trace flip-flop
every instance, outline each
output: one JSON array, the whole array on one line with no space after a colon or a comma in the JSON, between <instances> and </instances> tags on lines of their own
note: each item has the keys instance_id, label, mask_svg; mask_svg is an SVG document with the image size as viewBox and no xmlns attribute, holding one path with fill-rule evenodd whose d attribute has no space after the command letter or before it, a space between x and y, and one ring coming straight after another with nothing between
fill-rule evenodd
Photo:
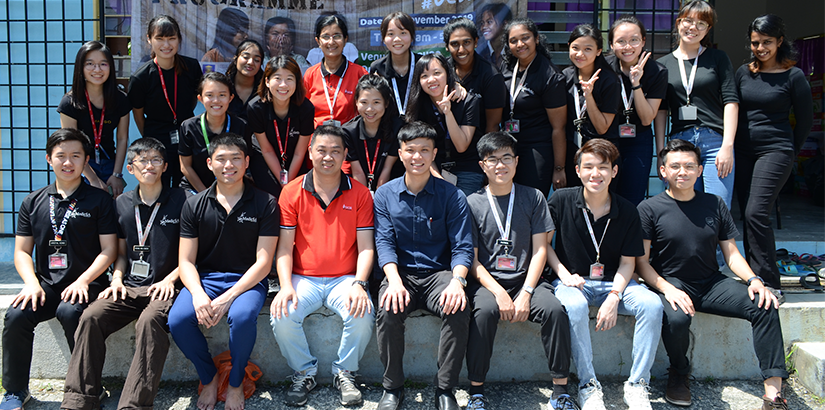
<instances>
[{"instance_id":1,"label":"flip-flop","mask_svg":"<svg viewBox=\"0 0 825 410\"><path fill-rule=\"evenodd\" d=\"M823 264L820 259L816 256L808 253L804 253L798 256L798 262L806 265L816 268Z\"/></svg>"},{"instance_id":2,"label":"flip-flop","mask_svg":"<svg viewBox=\"0 0 825 410\"><path fill-rule=\"evenodd\" d=\"M790 259L788 250L784 248L781 248L776 250L776 257L777 261L789 261Z\"/></svg>"},{"instance_id":3,"label":"flip-flop","mask_svg":"<svg viewBox=\"0 0 825 410\"><path fill-rule=\"evenodd\" d=\"M777 265L780 271L781 275L798 277L817 273L807 266L788 262L784 261L777 261Z\"/></svg>"},{"instance_id":4,"label":"flip-flop","mask_svg":"<svg viewBox=\"0 0 825 410\"><path fill-rule=\"evenodd\" d=\"M823 292L825 289L820 283L819 278L816 274L809 274L800 278L800 285L804 288L812 290L816 292ZM809 280L812 278L814 280Z\"/></svg>"}]
</instances>

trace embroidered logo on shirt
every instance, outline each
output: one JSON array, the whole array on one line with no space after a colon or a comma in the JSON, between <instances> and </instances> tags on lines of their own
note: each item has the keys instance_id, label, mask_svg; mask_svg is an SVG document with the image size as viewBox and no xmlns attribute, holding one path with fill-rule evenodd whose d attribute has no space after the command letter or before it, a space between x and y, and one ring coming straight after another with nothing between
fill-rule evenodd
<instances>
[{"instance_id":1,"label":"embroidered logo on shirt","mask_svg":"<svg viewBox=\"0 0 825 410\"><path fill-rule=\"evenodd\" d=\"M87 218L92 218L92 215L88 212L83 212L75 210L72 214L71 217L72 218L82 217Z\"/></svg>"},{"instance_id":2,"label":"embroidered logo on shirt","mask_svg":"<svg viewBox=\"0 0 825 410\"><path fill-rule=\"evenodd\" d=\"M346 210L351 210L349 211L353 210L352 206L349 206L345 204L343 204L343 209Z\"/></svg>"},{"instance_id":3,"label":"embroidered logo on shirt","mask_svg":"<svg viewBox=\"0 0 825 410\"><path fill-rule=\"evenodd\" d=\"M711 217L706 217L705 220L706 224L711 227L713 227L715 223L715 220Z\"/></svg>"},{"instance_id":4,"label":"embroidered logo on shirt","mask_svg":"<svg viewBox=\"0 0 825 410\"><path fill-rule=\"evenodd\" d=\"M159 222L161 226L165 226L168 224L179 224L179 219L172 219L168 218L168 215L164 215L160 221L161 222Z\"/></svg>"},{"instance_id":5,"label":"embroidered logo on shirt","mask_svg":"<svg viewBox=\"0 0 825 410\"><path fill-rule=\"evenodd\" d=\"M243 212L237 219L238 223L242 223L247 222L257 223L257 217L251 216L253 217L246 216L246 212Z\"/></svg>"}]
</instances>

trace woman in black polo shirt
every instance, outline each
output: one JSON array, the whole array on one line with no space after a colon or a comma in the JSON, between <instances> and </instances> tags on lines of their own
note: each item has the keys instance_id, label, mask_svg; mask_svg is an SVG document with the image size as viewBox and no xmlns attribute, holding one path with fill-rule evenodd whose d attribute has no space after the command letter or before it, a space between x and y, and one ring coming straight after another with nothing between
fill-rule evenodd
<instances>
[{"instance_id":1,"label":"woman in black polo shirt","mask_svg":"<svg viewBox=\"0 0 825 410\"><path fill-rule=\"evenodd\" d=\"M249 128L255 137L253 143L254 149L250 158L250 171L257 187L277 197L282 186L301 174L301 169L311 135L314 130L314 120L315 106L307 99L299 65L289 56L278 56L270 59L264 72L264 81L259 85L258 94L250 103L247 111Z\"/></svg>"},{"instance_id":2,"label":"woman in black polo shirt","mask_svg":"<svg viewBox=\"0 0 825 410\"><path fill-rule=\"evenodd\" d=\"M507 25L504 32L505 44L504 68L502 72L510 97L510 105L505 108L504 117L504 130L510 132L518 141L518 150L519 162L514 182L539 189L546 197L549 193L551 185L556 189L566 186L566 180L564 172L566 143L565 126L567 115L567 105L564 89L564 80L558 68L552 63L549 51L546 47L535 23L528 19L515 19Z\"/></svg>"},{"instance_id":3,"label":"woman in black polo shirt","mask_svg":"<svg viewBox=\"0 0 825 410\"><path fill-rule=\"evenodd\" d=\"M637 206L644 198L648 185L653 152L653 134L651 126L667 88L667 70L657 62L651 59L652 53L644 51L646 32L644 25L634 16L625 15L614 21L608 36L613 53L605 57L613 70L620 77L621 101L619 111L613 120L609 135L619 135L618 146L620 152L621 170L618 180L613 182L617 187L617 193ZM656 153L664 146L664 135L656 135Z\"/></svg>"},{"instance_id":4,"label":"woman in black polo shirt","mask_svg":"<svg viewBox=\"0 0 825 410\"><path fill-rule=\"evenodd\" d=\"M233 98L229 106L228 112L245 120L247 119L247 109L250 102L257 94L257 90L263 77L262 62L264 54L262 46L256 40L246 40L238 46L232 61L226 72L226 76L233 85L235 90L235 98Z\"/></svg>"},{"instance_id":5,"label":"woman in black polo shirt","mask_svg":"<svg viewBox=\"0 0 825 410\"><path fill-rule=\"evenodd\" d=\"M371 74L377 74L385 78L392 88L393 94L392 103L396 105L396 112L402 116L406 110L410 88L413 81L412 74L415 62L422 56L410 50L415 38L415 23L411 16L401 11L389 13L383 20L380 29L383 42L388 51L387 55L372 63L369 70Z\"/></svg>"},{"instance_id":6,"label":"woman in black polo shirt","mask_svg":"<svg viewBox=\"0 0 825 410\"><path fill-rule=\"evenodd\" d=\"M109 191L116 197L123 192L124 184L122 170L129 138L128 134L131 105L125 94L117 88L115 76L111 71L114 66L114 59L107 46L97 41L91 41L84 44L77 53L71 90L63 96L56 111L60 114L61 128L74 128L83 131L94 144L94 153L90 153L89 161L83 172L90 185ZM117 141L115 141L115 130L117 130Z\"/></svg>"}]
</instances>

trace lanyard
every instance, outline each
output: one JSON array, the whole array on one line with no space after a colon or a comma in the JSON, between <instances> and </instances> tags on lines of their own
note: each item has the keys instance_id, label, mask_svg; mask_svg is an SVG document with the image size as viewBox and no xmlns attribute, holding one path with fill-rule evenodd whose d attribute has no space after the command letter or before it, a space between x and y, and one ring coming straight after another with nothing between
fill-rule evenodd
<instances>
[{"instance_id":1,"label":"lanyard","mask_svg":"<svg viewBox=\"0 0 825 410\"><path fill-rule=\"evenodd\" d=\"M399 92L397 86L396 78L394 76L392 79L393 90L394 90L396 102L398 109L401 114L405 113L412 81L414 66L414 55L412 51L410 51L410 67L408 73L408 80L403 105L399 96ZM390 64L391 64L391 59L389 60Z\"/></svg>"},{"instance_id":2,"label":"lanyard","mask_svg":"<svg viewBox=\"0 0 825 410\"><path fill-rule=\"evenodd\" d=\"M629 99L627 96L625 87L623 79L620 79L621 89L621 95L623 103L625 108L626 118L626 122L630 124L630 117L629 113L635 94L631 93Z\"/></svg>"},{"instance_id":3,"label":"lanyard","mask_svg":"<svg viewBox=\"0 0 825 410\"><path fill-rule=\"evenodd\" d=\"M284 169L286 166L286 151L290 129L290 124L291 118L288 117L287 120L286 133L286 137L282 143L278 125L277 120L273 119L274 126L280 154L281 165Z\"/></svg>"},{"instance_id":4,"label":"lanyard","mask_svg":"<svg viewBox=\"0 0 825 410\"><path fill-rule=\"evenodd\" d=\"M698 65L698 60L699 56L703 50L700 44L699 50L696 57L694 61L689 80L686 75L686 71L684 65L685 58L677 57L677 59L679 64L681 80L686 92L687 101L687 105L690 105L690 95L692 91L694 84L695 77Z\"/></svg>"},{"instance_id":5,"label":"lanyard","mask_svg":"<svg viewBox=\"0 0 825 410\"><path fill-rule=\"evenodd\" d=\"M380 139L377 140L376 145L375 154L371 163L370 161L370 157L366 139L364 141L365 152L367 161L370 181L374 178L374 171L379 157L381 141Z\"/></svg>"},{"instance_id":6,"label":"lanyard","mask_svg":"<svg viewBox=\"0 0 825 410\"><path fill-rule=\"evenodd\" d=\"M344 60L345 69L341 76L337 85L334 97L331 101L330 99L328 89L328 85L326 81L326 77L322 75L322 80L324 84L324 89L326 100L327 101L331 117L334 118L333 108L337 100L342 82L348 68L348 61ZM330 77L332 74L330 72Z\"/></svg>"},{"instance_id":7,"label":"lanyard","mask_svg":"<svg viewBox=\"0 0 825 410\"><path fill-rule=\"evenodd\" d=\"M135 214L139 245L144 246L148 237L154 220L156 216L160 206L160 202L159 201L155 203L154 208L148 221L144 232L141 222L140 217L139 209L139 205L135 205Z\"/></svg>"},{"instance_id":8,"label":"lanyard","mask_svg":"<svg viewBox=\"0 0 825 410\"><path fill-rule=\"evenodd\" d=\"M177 89L178 77L177 72L175 72L174 79L174 91L175 107L173 107L169 99L167 89L164 78L163 73L155 58L155 63L158 69L162 87L163 92L167 103L172 113L174 118L173 123L177 124L176 106L178 101L177 93Z\"/></svg>"},{"instance_id":9,"label":"lanyard","mask_svg":"<svg viewBox=\"0 0 825 410\"><path fill-rule=\"evenodd\" d=\"M501 235L501 239L507 241L509 238L511 227L512 214L514 201L515 185L513 185L510 194L505 226L503 227L494 202L493 196L488 186L486 190L487 197L496 223L499 231Z\"/></svg>"},{"instance_id":10,"label":"lanyard","mask_svg":"<svg viewBox=\"0 0 825 410\"><path fill-rule=\"evenodd\" d=\"M510 100L510 119L513 120L515 101L518 95L523 88L523 84L525 83L528 72L532 64L539 56L535 56L531 62L528 65L524 72L524 74L518 83L518 87L516 87L516 83L515 79L518 72L519 62L517 61L514 68L513 73L513 77L511 81L510 92L511 99Z\"/></svg>"},{"instance_id":11,"label":"lanyard","mask_svg":"<svg viewBox=\"0 0 825 410\"><path fill-rule=\"evenodd\" d=\"M576 119L582 119L587 108L586 96L583 104L580 102L579 89L578 87L574 85L574 100ZM582 92L582 96L580 97L584 97Z\"/></svg>"},{"instance_id":12,"label":"lanyard","mask_svg":"<svg viewBox=\"0 0 825 410\"><path fill-rule=\"evenodd\" d=\"M105 104L101 111L101 118L99 123L99 127L95 127L95 121L92 108L92 104L87 90L85 94L89 111L93 133L94 134L95 148L96 150L100 148L101 141L104 124L105 112Z\"/></svg>"},{"instance_id":13,"label":"lanyard","mask_svg":"<svg viewBox=\"0 0 825 410\"><path fill-rule=\"evenodd\" d=\"M55 200L54 196L49 196L50 202L50 220L53 230L55 236L55 240L62 240L62 236L65 229L68 221L73 214L77 204L77 199L73 199L70 203L63 217L60 227L58 228L56 220L55 211Z\"/></svg>"},{"instance_id":14,"label":"lanyard","mask_svg":"<svg viewBox=\"0 0 825 410\"><path fill-rule=\"evenodd\" d=\"M606 234L607 229L609 226L610 220L609 218L607 222L601 238L597 244L595 237L586 209L582 209L584 216L585 221L586 221L589 233L596 250L596 263L599 263L600 253L600 247L603 241Z\"/></svg>"},{"instance_id":15,"label":"lanyard","mask_svg":"<svg viewBox=\"0 0 825 410\"><path fill-rule=\"evenodd\" d=\"M206 128L206 121L205 117L206 113L202 114L200 123L203 136L206 148L209 149L210 143L208 139L208 136ZM230 127L231 121L231 117L227 114L227 120L226 131L228 134Z\"/></svg>"}]
</instances>

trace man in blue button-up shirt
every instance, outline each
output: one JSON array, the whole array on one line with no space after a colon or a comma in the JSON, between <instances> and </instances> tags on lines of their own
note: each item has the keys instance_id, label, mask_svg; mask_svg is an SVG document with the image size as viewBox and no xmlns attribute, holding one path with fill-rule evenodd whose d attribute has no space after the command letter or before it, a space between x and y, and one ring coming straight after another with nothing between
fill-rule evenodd
<instances>
[{"instance_id":1,"label":"man in blue button-up shirt","mask_svg":"<svg viewBox=\"0 0 825 410\"><path fill-rule=\"evenodd\" d=\"M425 123L418 121L402 127L398 135L400 145L399 156L406 169L405 175L382 186L375 193L375 212L376 246L379 264L385 275L380 287L377 320L377 337L381 359L385 367L383 386L385 391L378 406L378 410L393 410L399 408L403 395L404 322L408 314L418 308L423 308L442 318L442 328L440 336L436 393L436 408L442 410L459 410L452 392L457 383L466 349L470 315L464 290L467 274L473 259L472 225L466 198L456 187L442 179L432 177L430 172L435 153L435 130Z\"/></svg>"}]
</instances>

